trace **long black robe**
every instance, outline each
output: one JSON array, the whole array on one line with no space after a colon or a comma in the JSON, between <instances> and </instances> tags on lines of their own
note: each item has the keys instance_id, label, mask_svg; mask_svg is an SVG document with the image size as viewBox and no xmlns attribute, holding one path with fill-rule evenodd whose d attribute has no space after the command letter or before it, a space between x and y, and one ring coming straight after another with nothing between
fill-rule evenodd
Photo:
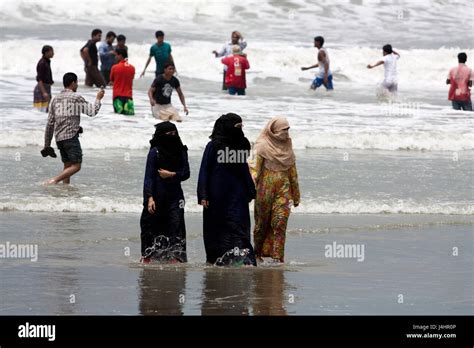
<instances>
[{"instance_id":1,"label":"long black robe","mask_svg":"<svg viewBox=\"0 0 474 348\"><path fill-rule=\"evenodd\" d=\"M184 217L184 197L180 182L187 180L190 174L187 151L186 147L183 148L182 155L182 165L180 169L176 171L176 176L171 178L163 179L159 176L158 171L159 167L158 162L159 150L154 146L149 152L147 160L144 183L143 202L144 208L140 219L141 231L141 250L142 256L165 261L173 259L183 262L187 262L186 247L186 233ZM156 210L154 214L150 214L147 209L148 199L152 195L156 206Z\"/></svg>"},{"instance_id":2,"label":"long black robe","mask_svg":"<svg viewBox=\"0 0 474 348\"><path fill-rule=\"evenodd\" d=\"M225 254L235 248L240 250L247 249L248 255L239 260L245 264L257 265L250 237L250 225L249 202L255 198L256 192L247 163L229 164L217 162L217 153L211 140L207 145L203 155L199 174L197 194L199 203L203 200L209 200L209 208L204 208L203 217L204 240L207 262L215 264L217 260L218 264L230 264L234 258L232 253L220 260Z\"/></svg>"}]
</instances>

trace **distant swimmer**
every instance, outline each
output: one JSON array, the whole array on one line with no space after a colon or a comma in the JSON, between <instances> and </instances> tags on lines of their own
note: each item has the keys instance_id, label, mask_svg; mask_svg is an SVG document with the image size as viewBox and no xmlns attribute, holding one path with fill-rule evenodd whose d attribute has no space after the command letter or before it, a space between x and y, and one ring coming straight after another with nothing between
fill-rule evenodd
<instances>
[{"instance_id":1,"label":"distant swimmer","mask_svg":"<svg viewBox=\"0 0 474 348\"><path fill-rule=\"evenodd\" d=\"M48 45L44 45L42 49L42 57L39 61L36 68L37 72L36 80L37 84L34 89L34 96L33 106L39 110L43 112L48 112L48 109L51 98L51 87L54 82L52 76L51 63L51 59L54 55L54 48Z\"/></svg>"},{"instance_id":2,"label":"distant swimmer","mask_svg":"<svg viewBox=\"0 0 474 348\"><path fill-rule=\"evenodd\" d=\"M97 115L101 106L101 100L105 94L102 88L97 94L96 99L94 104L89 103L81 96L76 93L78 86L78 79L76 74L70 72L63 75L63 84L65 89L52 100L50 107L45 133L45 143L42 152L43 157L49 156L56 157L51 144L53 133L64 164L64 169L59 175L46 182L46 184L56 184L62 181L65 184L69 184L71 176L80 171L82 160L82 151L79 139L79 135L82 131L80 124L80 115L85 114L91 117Z\"/></svg>"},{"instance_id":3,"label":"distant swimmer","mask_svg":"<svg viewBox=\"0 0 474 348\"><path fill-rule=\"evenodd\" d=\"M302 67L301 70L305 71L314 68L319 67L319 73L313 81L310 88L314 90L318 88L323 84L327 90L333 90L333 86L332 79L333 78L332 73L330 69L330 61L328 53L326 49L327 48L323 48L324 42L324 38L320 36L314 37L314 47L318 48L318 63L314 65L307 67Z\"/></svg>"},{"instance_id":4,"label":"distant swimmer","mask_svg":"<svg viewBox=\"0 0 474 348\"><path fill-rule=\"evenodd\" d=\"M393 50L391 44L386 44L383 48L383 59L372 65L371 64L367 65L367 69L371 69L380 65L384 64L384 79L380 87L382 92L385 96L396 95L398 90L397 67L397 61L400 57L400 54Z\"/></svg>"},{"instance_id":5,"label":"distant swimmer","mask_svg":"<svg viewBox=\"0 0 474 348\"><path fill-rule=\"evenodd\" d=\"M173 57L171 53L172 52L171 45L164 41L165 33L160 30L155 33L155 35L157 42L151 46L149 56L145 65L145 67L140 77L140 78L144 76L147 68L151 61L151 58L154 57L156 65L155 76L156 78L164 73L165 65L168 62L174 65L174 61Z\"/></svg>"},{"instance_id":6,"label":"distant swimmer","mask_svg":"<svg viewBox=\"0 0 474 348\"><path fill-rule=\"evenodd\" d=\"M91 87L94 85L101 87L107 85L102 75L99 71L98 66L98 53L96 44L101 41L102 33L101 29L94 29L91 34L91 39L81 48L80 53L85 65L85 70L86 76L85 81L85 85Z\"/></svg>"},{"instance_id":7,"label":"distant swimmer","mask_svg":"<svg viewBox=\"0 0 474 348\"><path fill-rule=\"evenodd\" d=\"M229 95L245 95L246 85L246 72L250 67L249 63L247 59L242 53L241 49L239 45L233 45L233 54L229 56L222 58L222 62L226 67L226 74L225 83L228 88Z\"/></svg>"},{"instance_id":8,"label":"distant swimmer","mask_svg":"<svg viewBox=\"0 0 474 348\"><path fill-rule=\"evenodd\" d=\"M457 110L472 111L472 106L470 88L474 79L473 70L466 65L467 58L467 54L463 52L458 54L458 66L451 69L449 72L446 83L450 85L448 96L448 100L452 101L453 109Z\"/></svg>"},{"instance_id":9,"label":"distant swimmer","mask_svg":"<svg viewBox=\"0 0 474 348\"><path fill-rule=\"evenodd\" d=\"M225 57L229 56L233 54L232 49L233 45L239 45L242 52L247 47L247 43L240 32L234 30L231 34L231 41L230 41L223 45L223 46L220 51L213 50L215 51L211 52L214 54L216 58L221 57ZM227 90L227 87L225 82L226 78L226 74L227 66L224 66L223 77L223 81L222 90Z\"/></svg>"},{"instance_id":10,"label":"distant swimmer","mask_svg":"<svg viewBox=\"0 0 474 348\"><path fill-rule=\"evenodd\" d=\"M128 54L126 50L122 48L116 48L116 54L117 64L113 65L110 74L110 83L113 84L113 105L115 113L127 115L134 115L133 88L133 82L135 74L135 67L128 62Z\"/></svg>"},{"instance_id":11,"label":"distant swimmer","mask_svg":"<svg viewBox=\"0 0 474 348\"><path fill-rule=\"evenodd\" d=\"M152 109L153 117L166 121L174 121L181 122L182 119L177 110L171 103L171 96L174 89L176 89L184 109L185 114L187 115L189 111L186 105L185 98L180 86L179 80L174 76L175 70L174 64L169 62L164 65L164 73L158 76L154 81L148 91L148 95Z\"/></svg>"},{"instance_id":12,"label":"distant swimmer","mask_svg":"<svg viewBox=\"0 0 474 348\"><path fill-rule=\"evenodd\" d=\"M116 53L113 44L117 35L113 31L109 31L106 36L106 40L101 43L99 47L99 55L101 63L101 73L107 85L110 81L110 72L112 67L116 61Z\"/></svg>"}]
</instances>

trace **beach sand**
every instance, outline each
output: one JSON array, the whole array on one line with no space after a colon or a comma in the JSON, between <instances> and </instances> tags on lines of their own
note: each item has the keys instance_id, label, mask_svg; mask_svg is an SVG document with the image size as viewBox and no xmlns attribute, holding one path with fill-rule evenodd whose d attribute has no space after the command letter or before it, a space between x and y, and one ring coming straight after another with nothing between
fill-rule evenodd
<instances>
[{"instance_id":1,"label":"beach sand","mask_svg":"<svg viewBox=\"0 0 474 348\"><path fill-rule=\"evenodd\" d=\"M266 265L256 268L222 268L205 265L200 214L190 213L186 215L189 263L181 265L139 265L139 214L118 214L62 213L58 216L43 213L7 212L0 214L0 232L5 242L38 244L38 260L2 259L2 282L0 288L0 315L38 314L117 315L155 314L160 315L268 315L421 314L471 314L473 290L472 251L472 217L455 218L433 215L406 216L406 222L393 224L393 215L300 214L291 216L286 249L286 264L282 266ZM364 245L364 260L325 258L325 246L334 242ZM453 256L453 247L459 248L458 256Z\"/></svg>"}]
</instances>

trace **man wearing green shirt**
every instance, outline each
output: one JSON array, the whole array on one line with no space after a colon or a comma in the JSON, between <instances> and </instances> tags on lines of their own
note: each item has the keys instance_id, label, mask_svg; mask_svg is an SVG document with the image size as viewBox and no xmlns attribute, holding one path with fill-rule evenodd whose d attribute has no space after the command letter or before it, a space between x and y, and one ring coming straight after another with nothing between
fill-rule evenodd
<instances>
[{"instance_id":1,"label":"man wearing green shirt","mask_svg":"<svg viewBox=\"0 0 474 348\"><path fill-rule=\"evenodd\" d=\"M151 61L151 58L154 57L156 64L155 77L161 76L164 72L164 67L165 63L169 62L174 64L173 58L171 54L171 45L164 41L164 35L163 31L158 31L154 34L158 42L151 46L150 50L150 54L147 61L144 69L140 77L143 77L147 68Z\"/></svg>"}]
</instances>

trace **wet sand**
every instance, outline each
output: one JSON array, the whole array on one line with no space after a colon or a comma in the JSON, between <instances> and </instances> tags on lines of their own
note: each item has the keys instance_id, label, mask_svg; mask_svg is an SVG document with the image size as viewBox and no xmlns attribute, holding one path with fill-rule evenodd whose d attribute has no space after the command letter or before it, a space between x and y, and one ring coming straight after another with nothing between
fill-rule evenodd
<instances>
[{"instance_id":1,"label":"wet sand","mask_svg":"<svg viewBox=\"0 0 474 348\"><path fill-rule=\"evenodd\" d=\"M383 215L295 214L290 218L286 249L286 264L282 266L263 265L257 268L221 268L205 265L200 214L186 214L189 263L184 265L139 265L139 216L135 214L99 214L2 212L0 216L0 242L38 244L38 262L22 259L1 259L0 315L44 314L87 315L93 314L130 315L302 315L371 314L473 314L473 277L472 260L473 222L471 216L387 214ZM339 244L358 244L364 246L364 261L354 258L329 258L325 256L326 245ZM459 255L453 257L453 249L457 246Z\"/></svg>"}]
</instances>

